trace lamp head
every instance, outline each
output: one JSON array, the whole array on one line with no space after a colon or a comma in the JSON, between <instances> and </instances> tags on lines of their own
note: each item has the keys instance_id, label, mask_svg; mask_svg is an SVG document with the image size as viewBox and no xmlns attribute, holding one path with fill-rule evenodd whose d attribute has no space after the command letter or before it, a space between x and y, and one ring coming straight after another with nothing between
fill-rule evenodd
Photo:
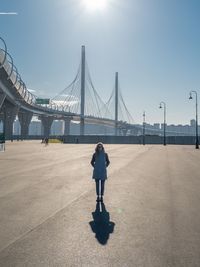
<instances>
[{"instance_id":1,"label":"lamp head","mask_svg":"<svg viewBox=\"0 0 200 267\"><path fill-rule=\"evenodd\" d=\"M159 107L161 110L162 106L161 103Z\"/></svg>"},{"instance_id":2,"label":"lamp head","mask_svg":"<svg viewBox=\"0 0 200 267\"><path fill-rule=\"evenodd\" d=\"M191 91L190 94L189 98L190 100L193 99L192 96Z\"/></svg>"}]
</instances>

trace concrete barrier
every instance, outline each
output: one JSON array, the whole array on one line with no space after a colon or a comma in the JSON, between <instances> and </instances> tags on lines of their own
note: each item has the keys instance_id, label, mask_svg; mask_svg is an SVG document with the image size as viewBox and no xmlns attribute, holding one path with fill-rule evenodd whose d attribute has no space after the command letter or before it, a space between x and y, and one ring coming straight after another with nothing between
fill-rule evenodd
<instances>
[{"instance_id":1,"label":"concrete barrier","mask_svg":"<svg viewBox=\"0 0 200 267\"><path fill-rule=\"evenodd\" d=\"M61 137L64 143L86 143L90 144L91 143L95 143L93 144L100 142L107 144L143 144L143 136L95 136L87 135L83 136L69 135L70 136L65 136ZM166 140L168 145L169 144L192 145L196 144L195 143L195 136L167 136ZM145 143L148 144L163 144L163 136L150 136L150 135L145 137Z\"/></svg>"},{"instance_id":2,"label":"concrete barrier","mask_svg":"<svg viewBox=\"0 0 200 267\"><path fill-rule=\"evenodd\" d=\"M107 144L143 144L143 136L114 136L92 135L71 135L65 136L51 135L50 134L49 139L58 139L62 141L64 143L76 143L91 144L95 144L99 142L101 142ZM190 145L195 145L195 140L196 140L195 136L167 136L166 139L167 144L171 144ZM145 143L148 144L163 144L163 136L159 136L149 135L145 137ZM31 135L33 136L28 136L26 140L42 140L44 136L39 136L37 135L35 136ZM20 136L13 135L13 140L21 140Z\"/></svg>"}]
</instances>

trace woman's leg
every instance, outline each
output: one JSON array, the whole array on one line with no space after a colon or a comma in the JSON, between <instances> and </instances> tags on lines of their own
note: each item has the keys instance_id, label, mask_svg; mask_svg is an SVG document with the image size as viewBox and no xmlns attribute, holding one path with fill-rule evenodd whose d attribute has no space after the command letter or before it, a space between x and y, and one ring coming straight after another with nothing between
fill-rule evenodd
<instances>
[{"instance_id":1,"label":"woman's leg","mask_svg":"<svg viewBox=\"0 0 200 267\"><path fill-rule=\"evenodd\" d=\"M101 196L105 195L104 194L105 180L101 180Z\"/></svg>"},{"instance_id":2,"label":"woman's leg","mask_svg":"<svg viewBox=\"0 0 200 267\"><path fill-rule=\"evenodd\" d=\"M95 179L96 185L96 193L98 197L100 195L99 186L99 180Z\"/></svg>"}]
</instances>

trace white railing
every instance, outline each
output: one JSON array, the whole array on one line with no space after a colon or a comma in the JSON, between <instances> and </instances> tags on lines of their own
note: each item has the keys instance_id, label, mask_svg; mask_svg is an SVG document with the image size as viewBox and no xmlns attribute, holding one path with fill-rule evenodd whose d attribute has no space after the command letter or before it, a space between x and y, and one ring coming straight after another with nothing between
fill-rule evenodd
<instances>
[{"instance_id":1,"label":"white railing","mask_svg":"<svg viewBox=\"0 0 200 267\"><path fill-rule=\"evenodd\" d=\"M24 101L31 105L35 105L36 100L36 96L29 92L21 78L16 68L13 64L12 60L10 61L8 61L7 56L11 57L6 50L2 49L0 49L0 68L3 68L5 72L6 72L8 77L7 79L10 80L13 85L13 88L15 88L17 93L19 94Z\"/></svg>"}]
</instances>

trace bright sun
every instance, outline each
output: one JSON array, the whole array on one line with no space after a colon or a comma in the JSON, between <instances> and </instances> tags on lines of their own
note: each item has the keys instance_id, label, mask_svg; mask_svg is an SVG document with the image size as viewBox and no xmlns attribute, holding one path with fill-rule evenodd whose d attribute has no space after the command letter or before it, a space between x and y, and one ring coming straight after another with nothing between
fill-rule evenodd
<instances>
[{"instance_id":1,"label":"bright sun","mask_svg":"<svg viewBox=\"0 0 200 267\"><path fill-rule=\"evenodd\" d=\"M91 11L100 10L101 10L105 8L106 8L107 2L107 0L83 0L83 2L86 8Z\"/></svg>"}]
</instances>

